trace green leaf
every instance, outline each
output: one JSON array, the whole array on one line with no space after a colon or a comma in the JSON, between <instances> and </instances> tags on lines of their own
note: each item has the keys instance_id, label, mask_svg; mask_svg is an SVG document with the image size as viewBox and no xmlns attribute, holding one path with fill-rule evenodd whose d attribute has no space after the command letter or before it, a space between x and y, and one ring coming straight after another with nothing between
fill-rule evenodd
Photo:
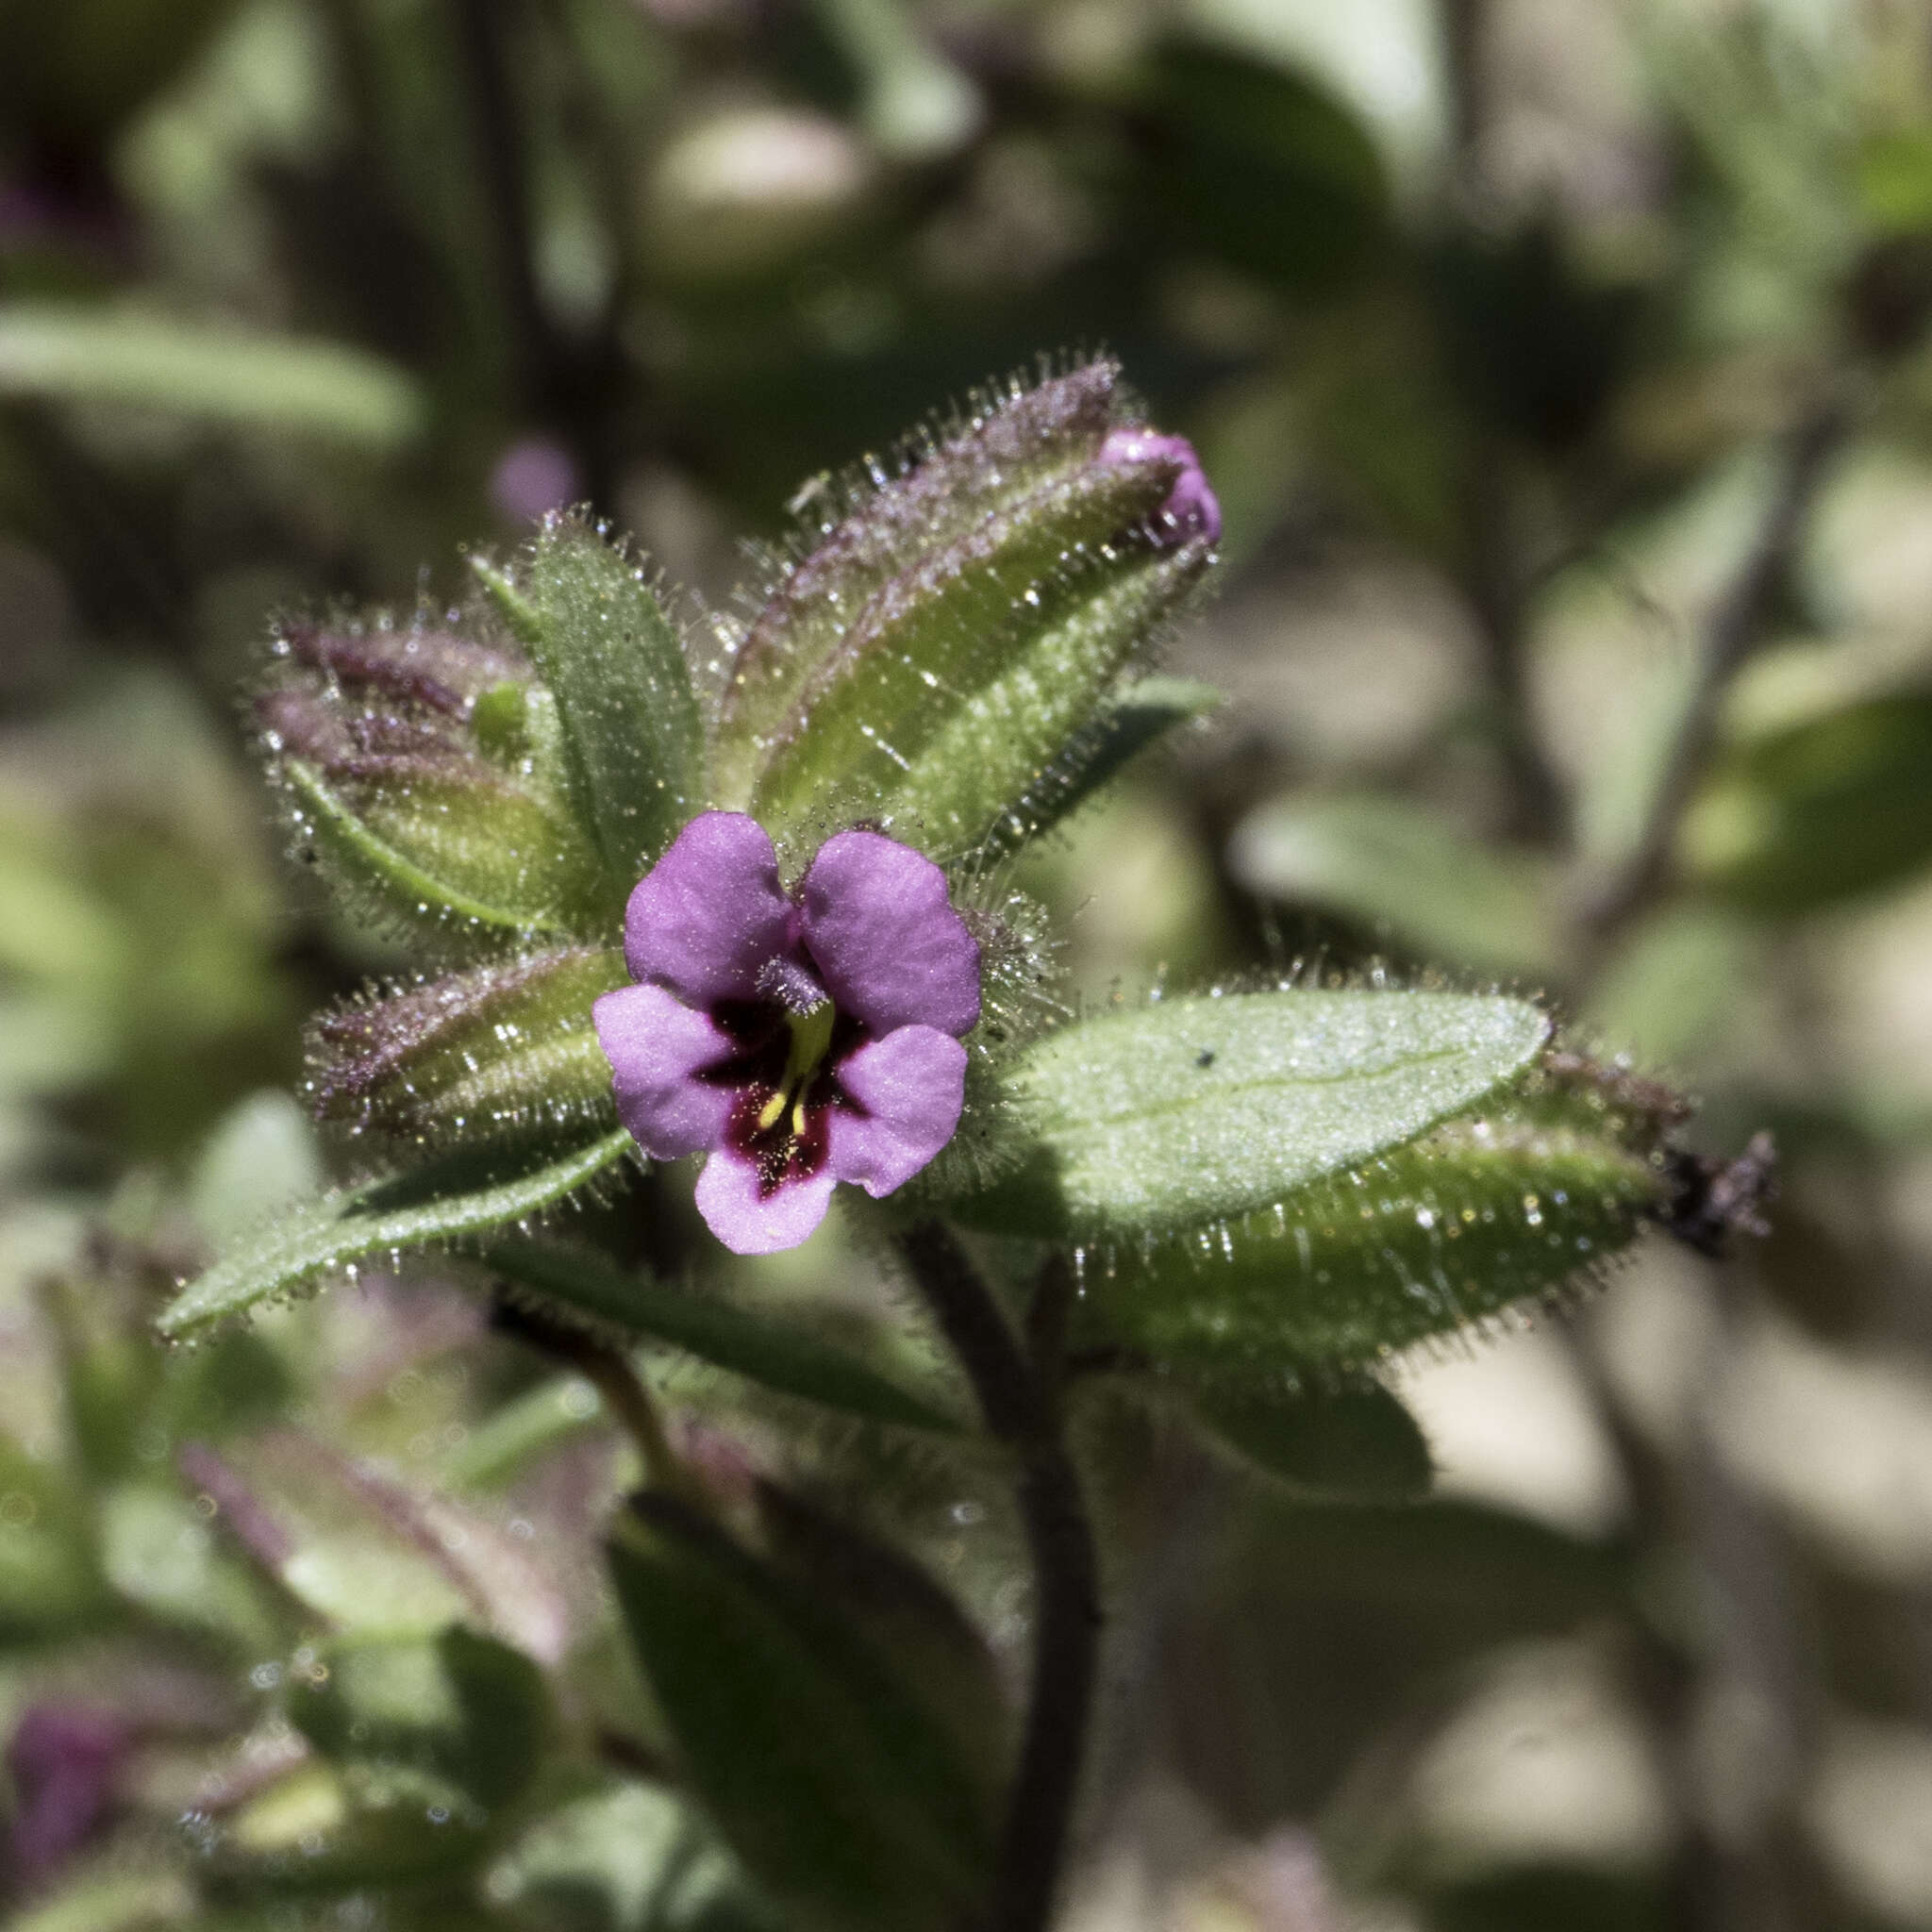
<instances>
[{"instance_id":1,"label":"green leaf","mask_svg":"<svg viewBox=\"0 0 1932 1932\"><path fill-rule=\"evenodd\" d=\"M616 906L705 802L703 727L679 637L656 592L648 572L579 518L549 519L524 565L513 575L478 563L479 575L531 656L557 706L571 800L599 856Z\"/></svg>"},{"instance_id":2,"label":"green leaf","mask_svg":"<svg viewBox=\"0 0 1932 1932\"><path fill-rule=\"evenodd\" d=\"M1149 199L1173 210L1191 246L1211 249L1238 270L1298 291L1327 292L1360 275L1387 235L1389 192L1375 143L1352 112L1309 79L1222 47L1177 37L1157 50L1146 99L1159 132L1150 160Z\"/></svg>"},{"instance_id":3,"label":"green leaf","mask_svg":"<svg viewBox=\"0 0 1932 1932\"><path fill-rule=\"evenodd\" d=\"M474 1150L293 1210L232 1249L183 1291L160 1317L157 1327L166 1340L182 1340L327 1274L374 1256L458 1241L542 1213L620 1160L633 1144L627 1132L617 1129L558 1154L522 1147Z\"/></svg>"},{"instance_id":4,"label":"green leaf","mask_svg":"<svg viewBox=\"0 0 1932 1932\"><path fill-rule=\"evenodd\" d=\"M500 1489L512 1483L555 1445L588 1430L605 1427L605 1418L598 1393L588 1381L577 1375L559 1375L526 1391L468 1429L464 1437L439 1463L439 1481L443 1489Z\"/></svg>"},{"instance_id":5,"label":"green leaf","mask_svg":"<svg viewBox=\"0 0 1932 1932\"><path fill-rule=\"evenodd\" d=\"M776 1932L777 1923L767 1904L753 1897L741 1869L684 1796L658 1787L625 1781L573 1798L543 1816L491 1870L485 1884L491 1901L513 1908L518 1925L529 1924L538 1932Z\"/></svg>"},{"instance_id":6,"label":"green leaf","mask_svg":"<svg viewBox=\"0 0 1932 1932\"><path fill-rule=\"evenodd\" d=\"M253 1574L221 1548L188 1497L172 1486L152 1482L130 1482L112 1487L101 1497L99 1525L103 1565L117 1592L160 1623L203 1635L211 1635L252 1655L269 1654L277 1646L277 1624L271 1606Z\"/></svg>"},{"instance_id":7,"label":"green leaf","mask_svg":"<svg viewBox=\"0 0 1932 1932\"><path fill-rule=\"evenodd\" d=\"M975 396L967 421L935 447L908 444L909 466L880 483L877 465L864 482L846 490L829 484L839 512L809 527L798 541L803 560L783 570L738 648L722 699L717 756L720 802L746 806L766 743L794 706L807 681L845 638L857 614L890 580L911 568L922 555L954 544L973 527L1092 458L1110 426L1121 370L1103 358L1025 390Z\"/></svg>"},{"instance_id":8,"label":"green leaf","mask_svg":"<svg viewBox=\"0 0 1932 1932\"><path fill-rule=\"evenodd\" d=\"M0 1644L69 1637L111 1610L111 1601L92 1544L85 1499L45 1463L36 1462L8 1440L0 1439Z\"/></svg>"},{"instance_id":9,"label":"green leaf","mask_svg":"<svg viewBox=\"0 0 1932 1932\"><path fill-rule=\"evenodd\" d=\"M1056 753L1160 613L1205 567L1211 550L1203 539L1179 547L1169 567L1145 574L1149 540L1139 531L1167 499L1179 467L1169 458L1090 464L988 520L949 546L931 548L858 613L774 733L750 809L781 841L835 809L862 800L868 812L919 774L927 753L946 758L945 738L974 699L1010 675L1015 681L978 722L958 724L966 737L953 753L970 756L972 741L1009 732L1033 751L996 751L1004 796L966 804L987 827L1037 770L1041 742ZM929 768L924 782L944 793L958 782L941 763ZM1037 680L1024 672L1040 651Z\"/></svg>"},{"instance_id":10,"label":"green leaf","mask_svg":"<svg viewBox=\"0 0 1932 1932\"><path fill-rule=\"evenodd\" d=\"M1012 1721L996 1662L985 1640L954 1600L926 1571L900 1551L828 1513L804 1495L764 1480L758 1491L759 1522L770 1555L789 1574L843 1613L896 1673L906 1690L950 1738L961 1762L976 1778L990 1814L996 1805L1011 1764Z\"/></svg>"},{"instance_id":11,"label":"green leaf","mask_svg":"<svg viewBox=\"0 0 1932 1932\"><path fill-rule=\"evenodd\" d=\"M1673 1907L1666 1882L1657 1873L1594 1870L1591 1865L1536 1861L1501 1872L1459 1875L1430 1887L1426 1901L1427 1924L1438 1932L1543 1932L1559 1925L1567 1932L1650 1932L1670 1922Z\"/></svg>"},{"instance_id":12,"label":"green leaf","mask_svg":"<svg viewBox=\"0 0 1932 1932\"><path fill-rule=\"evenodd\" d=\"M61 127L75 142L101 143L181 77L237 10L236 0L72 0L58 8L13 7L0 8L0 74L6 74L9 119L22 127Z\"/></svg>"},{"instance_id":13,"label":"green leaf","mask_svg":"<svg viewBox=\"0 0 1932 1932\"><path fill-rule=\"evenodd\" d=\"M938 1932L971 1921L987 1881L992 1839L974 1783L958 1763L948 1738L868 1642L831 1608L679 1504L646 1493L620 1524L608 1549L622 1614L694 1789L750 1873L805 1924L838 1932Z\"/></svg>"},{"instance_id":14,"label":"green leaf","mask_svg":"<svg viewBox=\"0 0 1932 1932\"><path fill-rule=\"evenodd\" d=\"M425 423L425 403L414 382L394 365L347 344L276 337L140 314L40 303L0 304L0 396L140 406L252 429L307 434L387 454L416 439Z\"/></svg>"},{"instance_id":15,"label":"green leaf","mask_svg":"<svg viewBox=\"0 0 1932 1932\"><path fill-rule=\"evenodd\" d=\"M1612 1141L1543 1122L1510 1099L1492 1113L1457 1120L1357 1165L1284 1193L1274 1205L1162 1241L1121 1245L1089 1267L1085 1311L1100 1338L1131 1345L1165 1367L1267 1389L1298 1368L1366 1365L1415 1341L1480 1324L1504 1309L1591 1274L1637 1236L1661 1191L1651 1162Z\"/></svg>"},{"instance_id":16,"label":"green leaf","mask_svg":"<svg viewBox=\"0 0 1932 1932\"><path fill-rule=\"evenodd\" d=\"M549 1719L548 1700L541 1671L528 1657L496 1641L456 1624L432 1639L377 1636L344 1639L324 1650L327 1674L299 1679L289 1700L288 1716L318 1750L338 1761L402 1766L440 1777L462 1788L488 1811L508 1804L526 1786L537 1766Z\"/></svg>"},{"instance_id":17,"label":"green leaf","mask_svg":"<svg viewBox=\"0 0 1932 1932\"><path fill-rule=\"evenodd\" d=\"M1477 1101L1527 1066L1546 1040L1550 1023L1534 1005L1511 998L1432 992L1291 989L1269 992L1159 1001L1137 1011L1103 1014L1058 1029L1026 1049L999 1076L1024 1150L1011 1177L955 1208L963 1219L991 1229L1074 1241L1171 1232L1270 1208L1290 1191L1396 1146Z\"/></svg>"},{"instance_id":18,"label":"green leaf","mask_svg":"<svg viewBox=\"0 0 1932 1932\"><path fill-rule=\"evenodd\" d=\"M225 1241L275 1212L322 1191L323 1174L314 1124L293 1097L276 1089L263 1089L242 1099L219 1120L198 1152L189 1178L189 1202L195 1223L212 1241Z\"/></svg>"},{"instance_id":19,"label":"green leaf","mask_svg":"<svg viewBox=\"0 0 1932 1932\"><path fill-rule=\"evenodd\" d=\"M1433 1470L1427 1443L1410 1412L1391 1391L1374 1382L1263 1382L1205 1378L1187 1384L1188 1407L1210 1433L1303 1500L1349 1502L1412 1501L1427 1493Z\"/></svg>"},{"instance_id":20,"label":"green leaf","mask_svg":"<svg viewBox=\"0 0 1932 1932\"><path fill-rule=\"evenodd\" d=\"M1866 700L1749 741L1723 760L1685 821L1679 857L1690 878L1755 911L1791 916L1900 883L1932 863L1932 694L1896 693Z\"/></svg>"},{"instance_id":21,"label":"green leaf","mask_svg":"<svg viewBox=\"0 0 1932 1932\"><path fill-rule=\"evenodd\" d=\"M956 1433L958 1422L879 1374L856 1357L796 1327L712 1296L666 1287L587 1252L547 1242L501 1239L484 1244L477 1253L483 1265L512 1283L642 1340L665 1342L782 1393L800 1396L872 1422Z\"/></svg>"},{"instance_id":22,"label":"green leaf","mask_svg":"<svg viewBox=\"0 0 1932 1932\"><path fill-rule=\"evenodd\" d=\"M312 1758L228 1815L212 1847L214 1871L228 1886L275 1894L315 1895L390 1886L441 1888L446 1896L493 1847L486 1815L458 1784L406 1765L358 1763L341 1766Z\"/></svg>"},{"instance_id":23,"label":"green leaf","mask_svg":"<svg viewBox=\"0 0 1932 1932\"><path fill-rule=\"evenodd\" d=\"M123 1871L106 1874L92 1869L8 1917L8 1932L151 1932L152 1927L178 1924L208 1924L203 1906L188 1877L178 1870Z\"/></svg>"},{"instance_id":24,"label":"green leaf","mask_svg":"<svg viewBox=\"0 0 1932 1932\"><path fill-rule=\"evenodd\" d=\"M1867 136L1857 162L1858 198L1865 220L1881 235L1918 235L1932 227L1932 127L1922 125L1890 128Z\"/></svg>"},{"instance_id":25,"label":"green leaf","mask_svg":"<svg viewBox=\"0 0 1932 1932\"><path fill-rule=\"evenodd\" d=\"M1509 974L1549 974L1558 957L1559 936L1554 909L1559 882L1554 865L1533 854L1506 851L1468 838L1414 802L1383 795L1320 797L1291 795L1259 807L1237 825L1228 846L1229 866L1242 885L1263 896L1339 913L1390 933L1409 952L1434 961Z\"/></svg>"}]
</instances>

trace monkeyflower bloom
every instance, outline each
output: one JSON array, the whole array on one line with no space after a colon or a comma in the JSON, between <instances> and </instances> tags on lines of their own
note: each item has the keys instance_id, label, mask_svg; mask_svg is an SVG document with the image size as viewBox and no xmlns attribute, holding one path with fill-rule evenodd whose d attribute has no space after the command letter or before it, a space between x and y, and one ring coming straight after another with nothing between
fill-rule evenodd
<instances>
[{"instance_id":1,"label":"monkeyflower bloom","mask_svg":"<svg viewBox=\"0 0 1932 1932\"><path fill-rule=\"evenodd\" d=\"M734 1253L767 1254L798 1245L817 1227L841 1179L884 1197L925 1167L954 1135L962 1109L967 1056L961 1041L980 1016L980 951L948 899L943 873L925 857L876 832L850 829L824 841L791 893L781 886L774 845L763 828L744 814L709 811L689 824L629 896L625 955L635 984L602 995L592 1007L598 1039L612 1068L619 1116L645 1153L658 1160L707 1151L695 1201L711 1231Z\"/></svg>"}]
</instances>

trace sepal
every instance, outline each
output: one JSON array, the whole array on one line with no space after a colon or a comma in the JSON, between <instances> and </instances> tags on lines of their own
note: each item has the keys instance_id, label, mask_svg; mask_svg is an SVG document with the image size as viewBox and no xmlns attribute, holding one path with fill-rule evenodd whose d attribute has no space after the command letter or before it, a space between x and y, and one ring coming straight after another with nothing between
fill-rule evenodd
<instances>
[{"instance_id":1,"label":"sepal","mask_svg":"<svg viewBox=\"0 0 1932 1932\"><path fill-rule=\"evenodd\" d=\"M508 566L473 558L475 574L515 637L526 648L553 702L565 789L575 818L601 865L608 906L620 918L625 897L687 822L705 807L704 730L679 630L666 611L654 573L580 515L552 514L530 548Z\"/></svg>"}]
</instances>

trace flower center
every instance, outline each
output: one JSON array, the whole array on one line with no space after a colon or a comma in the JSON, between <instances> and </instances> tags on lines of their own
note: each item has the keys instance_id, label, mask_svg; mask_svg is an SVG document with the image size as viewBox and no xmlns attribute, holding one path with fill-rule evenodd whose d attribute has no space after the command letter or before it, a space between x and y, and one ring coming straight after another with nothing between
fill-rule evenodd
<instances>
[{"instance_id":1,"label":"flower center","mask_svg":"<svg viewBox=\"0 0 1932 1932\"><path fill-rule=\"evenodd\" d=\"M778 1086L758 1114L758 1128L762 1133L775 1125L790 1105L792 1110L792 1134L800 1140L806 1137L805 1094L812 1076L829 1050L837 1012L830 999L822 999L806 1013L786 1012L785 1017L790 1032L789 1058Z\"/></svg>"}]
</instances>

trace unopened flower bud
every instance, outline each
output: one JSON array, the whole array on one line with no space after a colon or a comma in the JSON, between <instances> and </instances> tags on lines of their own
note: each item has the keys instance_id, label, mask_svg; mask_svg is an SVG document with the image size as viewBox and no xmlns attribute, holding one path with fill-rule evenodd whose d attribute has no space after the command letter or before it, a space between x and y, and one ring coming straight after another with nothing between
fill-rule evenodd
<instances>
[{"instance_id":1,"label":"unopened flower bud","mask_svg":"<svg viewBox=\"0 0 1932 1932\"><path fill-rule=\"evenodd\" d=\"M627 979L622 958L614 951L570 947L475 969L396 993L338 1008L320 1016L310 1028L308 1095L319 1118L388 1138L450 1143L568 1129L612 1115L608 1070L591 1026L592 1002Z\"/></svg>"},{"instance_id":2,"label":"unopened flower bud","mask_svg":"<svg viewBox=\"0 0 1932 1932\"><path fill-rule=\"evenodd\" d=\"M1187 441L1122 421L1115 365L1099 361L987 404L945 441L917 449L896 475L874 468L872 487L852 492L734 643L719 733L720 793L749 808L790 853L831 815L863 816L933 855L953 858L977 847L1068 751L1136 662L1141 662L1210 561L1221 524L1218 504Z\"/></svg>"},{"instance_id":3,"label":"unopened flower bud","mask_svg":"<svg viewBox=\"0 0 1932 1932\"><path fill-rule=\"evenodd\" d=\"M325 865L364 916L446 940L594 931L598 887L595 863L542 758L544 694L519 653L437 628L364 629L291 626L277 641L278 676L257 699L257 718L286 793L301 856Z\"/></svg>"}]
</instances>

